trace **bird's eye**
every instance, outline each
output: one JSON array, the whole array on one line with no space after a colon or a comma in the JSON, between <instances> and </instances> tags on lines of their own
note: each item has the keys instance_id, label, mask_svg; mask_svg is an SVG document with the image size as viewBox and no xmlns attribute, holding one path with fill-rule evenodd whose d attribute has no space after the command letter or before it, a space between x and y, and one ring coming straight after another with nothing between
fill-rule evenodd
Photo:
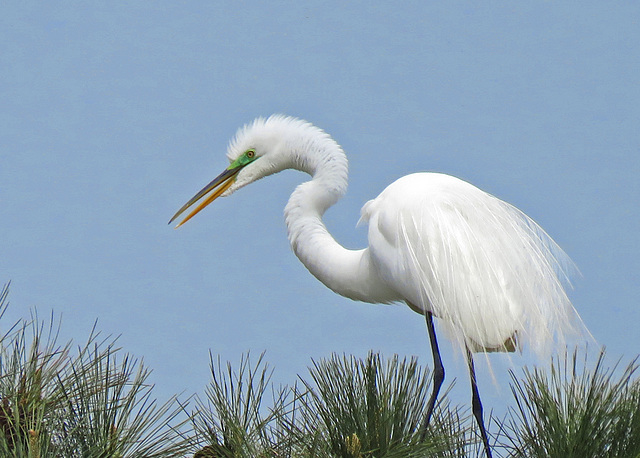
<instances>
[{"instance_id":1,"label":"bird's eye","mask_svg":"<svg viewBox=\"0 0 640 458\"><path fill-rule=\"evenodd\" d=\"M255 156L255 150L251 150L253 149L246 151L246 157L250 159L254 158Z\"/></svg>"}]
</instances>

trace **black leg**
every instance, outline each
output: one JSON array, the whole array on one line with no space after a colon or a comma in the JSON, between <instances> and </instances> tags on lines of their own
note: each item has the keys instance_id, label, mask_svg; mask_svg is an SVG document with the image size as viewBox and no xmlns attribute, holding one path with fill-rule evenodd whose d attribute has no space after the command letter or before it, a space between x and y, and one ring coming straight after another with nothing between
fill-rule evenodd
<instances>
[{"instance_id":1,"label":"black leg","mask_svg":"<svg viewBox=\"0 0 640 458\"><path fill-rule=\"evenodd\" d=\"M425 317L434 361L433 376L433 390L429 402L422 429L422 440L425 440L427 429L431 419L437 398L439 392L445 376L445 373L440 354L435 332L433 320L433 314L430 312L426 312Z\"/></svg>"},{"instance_id":2,"label":"black leg","mask_svg":"<svg viewBox=\"0 0 640 458\"><path fill-rule=\"evenodd\" d=\"M487 458L493 458L489 444L488 438L483 419L483 410L478 390L472 353L467 347L466 349L468 365L471 379L472 397L472 411L479 427Z\"/></svg>"}]
</instances>

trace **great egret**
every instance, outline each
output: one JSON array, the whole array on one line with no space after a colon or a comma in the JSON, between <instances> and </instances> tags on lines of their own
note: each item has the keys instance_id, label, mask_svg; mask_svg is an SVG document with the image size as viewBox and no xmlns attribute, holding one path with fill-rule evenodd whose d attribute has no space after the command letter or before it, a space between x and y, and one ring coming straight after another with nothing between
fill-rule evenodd
<instances>
[{"instance_id":1,"label":"great egret","mask_svg":"<svg viewBox=\"0 0 640 458\"><path fill-rule=\"evenodd\" d=\"M325 211L346 193L348 168L346 155L336 141L322 130L303 120L279 114L267 118L260 118L240 129L228 147L229 166L182 207L171 219L170 224L195 203L203 199L177 227L183 224L219 196L225 196L261 178L289 168L307 172L313 179L298 186L292 194L284 210L289 241L295 254L311 273L334 292L351 299L372 303L404 302L414 311L425 316L434 360L433 388L424 422L424 430L428 426L444 376L433 320L434 316L441 319L466 355L472 386L472 410L478 424L487 456L491 456L474 369L472 352L493 351L513 351L528 342L538 353L563 342L565 334L573 330L572 321L577 315L563 288L569 258L537 224L518 209L458 178L438 173L417 173L400 178L362 208L361 221L368 222L369 248L351 251L338 244L328 232L321 219Z\"/></svg>"}]
</instances>

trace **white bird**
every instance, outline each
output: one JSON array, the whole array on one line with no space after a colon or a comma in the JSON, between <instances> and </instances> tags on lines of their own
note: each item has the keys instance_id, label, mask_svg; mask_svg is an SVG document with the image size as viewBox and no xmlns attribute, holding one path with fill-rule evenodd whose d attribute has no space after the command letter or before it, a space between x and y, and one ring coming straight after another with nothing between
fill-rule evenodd
<instances>
[{"instance_id":1,"label":"white bird","mask_svg":"<svg viewBox=\"0 0 640 458\"><path fill-rule=\"evenodd\" d=\"M177 227L183 224L219 196L226 196L259 179L286 169L295 169L308 173L313 179L298 186L292 194L284 210L289 241L295 254L311 273L334 292L351 299L372 303L404 302L414 311L425 316L434 360L434 384L423 427L427 428L444 376L433 321L435 315L449 328L449 333L466 353L472 386L472 410L479 426L486 454L490 458L491 451L483 420L482 407L477 387L472 352L493 351L513 351L527 342L538 354L564 343L565 335L573 331L577 315L563 287L571 261L552 239L532 220L516 208L460 179L440 173L416 173L398 179L362 208L361 221L368 222L368 249L348 250L336 242L322 222L323 213L346 193L349 165L344 151L326 132L303 120L280 115L267 118L260 118L240 129L228 147L229 167L190 200L175 214L170 223L195 203L205 198Z\"/></svg>"}]
</instances>

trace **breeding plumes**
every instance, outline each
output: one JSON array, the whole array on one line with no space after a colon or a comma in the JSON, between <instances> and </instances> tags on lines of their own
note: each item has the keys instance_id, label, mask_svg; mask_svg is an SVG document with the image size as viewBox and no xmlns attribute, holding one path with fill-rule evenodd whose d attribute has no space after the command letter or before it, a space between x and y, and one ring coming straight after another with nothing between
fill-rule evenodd
<instances>
[{"instance_id":1,"label":"breeding plumes","mask_svg":"<svg viewBox=\"0 0 640 458\"><path fill-rule=\"evenodd\" d=\"M289 241L295 254L311 273L334 292L355 300L373 303L404 302L414 311L425 316L434 360L434 383L424 423L426 432L444 376L433 320L434 315L449 329L448 333L466 354L472 385L472 409L480 430L487 457L491 456L474 369L472 352L511 351L528 344L538 354L564 345L565 336L573 331L577 315L562 286L571 261L552 239L532 220L516 208L458 178L438 173L416 173L398 179L362 208L361 221L368 224L368 248L351 251L338 244L328 232L321 219L325 211L346 193L348 176L347 158L341 147L325 132L305 121L276 114L266 119L260 118L240 129L228 147L229 167L193 197L174 215L170 223L197 202L203 199L178 226L182 225L217 197L226 196L261 178L289 168L307 172L313 178L295 188L284 210Z\"/></svg>"}]
</instances>

